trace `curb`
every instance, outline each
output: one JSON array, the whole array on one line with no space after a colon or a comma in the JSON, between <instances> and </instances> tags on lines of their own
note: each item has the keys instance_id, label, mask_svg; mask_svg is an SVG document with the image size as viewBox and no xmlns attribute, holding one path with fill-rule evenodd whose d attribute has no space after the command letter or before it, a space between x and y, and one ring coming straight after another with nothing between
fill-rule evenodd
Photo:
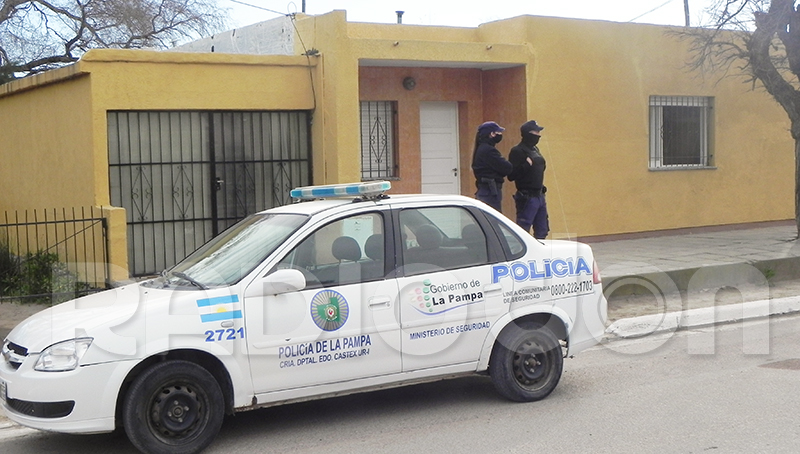
<instances>
[{"instance_id":1,"label":"curb","mask_svg":"<svg viewBox=\"0 0 800 454\"><path fill-rule=\"evenodd\" d=\"M797 280L800 275L800 255L781 258L691 267L664 271L653 269L649 269L636 273L603 275L603 285L604 291L608 288L614 288L614 295L631 295L652 293L651 287L659 289L664 293L699 290L729 286L736 287L744 283L755 284L761 284L770 281Z\"/></svg>"},{"instance_id":2,"label":"curb","mask_svg":"<svg viewBox=\"0 0 800 454\"><path fill-rule=\"evenodd\" d=\"M800 312L800 295L769 300L763 300L665 313L628 318L619 320L613 323L607 328L605 337L610 340L644 337L653 334L736 322L772 316L796 313Z\"/></svg>"}]
</instances>

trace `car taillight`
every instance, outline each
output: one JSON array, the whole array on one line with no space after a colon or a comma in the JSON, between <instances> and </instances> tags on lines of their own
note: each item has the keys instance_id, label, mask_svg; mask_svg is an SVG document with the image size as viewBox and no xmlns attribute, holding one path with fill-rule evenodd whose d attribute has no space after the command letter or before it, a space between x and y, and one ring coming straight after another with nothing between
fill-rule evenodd
<instances>
[{"instance_id":1,"label":"car taillight","mask_svg":"<svg viewBox=\"0 0 800 454\"><path fill-rule=\"evenodd\" d=\"M599 268L596 261L593 261L593 284L600 284L602 281Z\"/></svg>"}]
</instances>

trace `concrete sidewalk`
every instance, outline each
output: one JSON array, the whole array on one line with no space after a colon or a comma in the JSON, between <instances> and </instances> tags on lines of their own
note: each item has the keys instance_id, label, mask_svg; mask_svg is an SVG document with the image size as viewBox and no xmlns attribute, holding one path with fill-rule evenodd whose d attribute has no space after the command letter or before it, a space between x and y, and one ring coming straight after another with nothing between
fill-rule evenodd
<instances>
[{"instance_id":1,"label":"concrete sidewalk","mask_svg":"<svg viewBox=\"0 0 800 454\"><path fill-rule=\"evenodd\" d=\"M796 312L800 311L800 243L795 240L796 228L793 221L679 230L649 234L638 234L608 238L590 238L579 240L591 244L603 279L604 291L609 301L609 320L612 324L607 331L607 337L636 337L654 333Z\"/></svg>"},{"instance_id":2,"label":"concrete sidewalk","mask_svg":"<svg viewBox=\"0 0 800 454\"><path fill-rule=\"evenodd\" d=\"M667 274L680 290L687 290L691 281L701 289L706 281L711 286L716 286L715 278L724 284L731 280L724 275L746 265L758 269L770 280L800 279L800 242L795 241L796 229L792 221L777 222L668 231L624 235L607 238L593 237L579 240L592 246L606 286L620 278L637 276L655 279L661 274ZM700 269L705 270L702 276L697 276ZM708 279L700 282L700 277Z\"/></svg>"}]
</instances>

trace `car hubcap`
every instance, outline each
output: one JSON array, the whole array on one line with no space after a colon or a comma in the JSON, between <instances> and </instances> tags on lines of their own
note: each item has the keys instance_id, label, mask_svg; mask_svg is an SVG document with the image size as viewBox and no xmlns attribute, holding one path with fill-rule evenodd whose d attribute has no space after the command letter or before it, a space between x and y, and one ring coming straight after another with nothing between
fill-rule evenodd
<instances>
[{"instance_id":1,"label":"car hubcap","mask_svg":"<svg viewBox=\"0 0 800 454\"><path fill-rule=\"evenodd\" d=\"M154 400L151 409L151 423L156 430L163 435L174 438L180 438L192 434L199 420L202 408L199 398L193 390L185 386L175 385L174 386L164 387Z\"/></svg>"},{"instance_id":2,"label":"car hubcap","mask_svg":"<svg viewBox=\"0 0 800 454\"><path fill-rule=\"evenodd\" d=\"M528 386L532 385L539 381L546 375L545 359L545 354L540 346L531 341L526 341L518 348L513 360L513 367L515 376L518 382L523 385Z\"/></svg>"}]
</instances>

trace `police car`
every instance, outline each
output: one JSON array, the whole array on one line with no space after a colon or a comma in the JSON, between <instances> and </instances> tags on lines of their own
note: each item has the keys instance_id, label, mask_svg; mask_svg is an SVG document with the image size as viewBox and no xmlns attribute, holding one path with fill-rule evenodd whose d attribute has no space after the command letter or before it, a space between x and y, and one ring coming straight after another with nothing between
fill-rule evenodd
<instances>
[{"instance_id":1,"label":"police car","mask_svg":"<svg viewBox=\"0 0 800 454\"><path fill-rule=\"evenodd\" d=\"M483 203L466 197L447 195L387 195L388 182L297 188L290 193L298 202L254 214L222 233L160 277L70 301L42 311L18 325L3 342L0 369L0 403L10 419L25 426L66 433L98 433L123 427L134 446L145 452L198 452L213 441L226 414L263 407L477 373L488 374L500 395L517 402L535 401L549 396L561 378L563 358L598 343L605 329L606 303L590 246L570 241L538 241Z\"/></svg>"}]
</instances>

